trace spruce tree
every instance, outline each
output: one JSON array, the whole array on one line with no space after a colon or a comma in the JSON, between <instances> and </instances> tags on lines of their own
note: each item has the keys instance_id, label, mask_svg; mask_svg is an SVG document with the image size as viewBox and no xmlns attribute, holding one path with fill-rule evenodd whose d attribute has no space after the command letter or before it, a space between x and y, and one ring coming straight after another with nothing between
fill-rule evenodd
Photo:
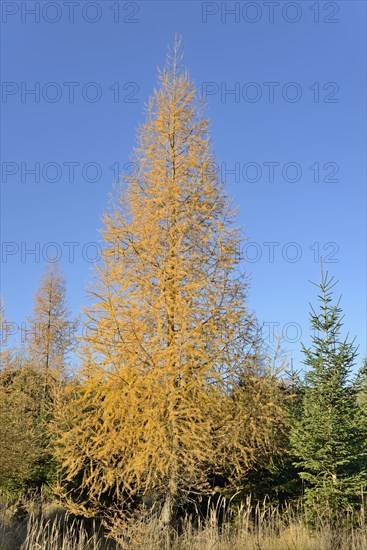
<instances>
[{"instance_id":1,"label":"spruce tree","mask_svg":"<svg viewBox=\"0 0 367 550\"><path fill-rule=\"evenodd\" d=\"M343 317L339 299L335 304L333 300L333 290L337 282L321 269L321 283L316 285L319 289L319 307L316 311L311 305L312 346L307 348L303 345L304 363L308 368L304 382L304 394L300 417L296 419L291 436L292 449L301 478L305 481L305 501L308 509L319 516L325 515L329 518L335 517L350 506L359 504L362 489L366 481L366 471L367 467L363 431L355 387L352 381L352 372L355 362L357 351L353 341L349 341L348 335L342 338Z\"/></svg>"}]
</instances>

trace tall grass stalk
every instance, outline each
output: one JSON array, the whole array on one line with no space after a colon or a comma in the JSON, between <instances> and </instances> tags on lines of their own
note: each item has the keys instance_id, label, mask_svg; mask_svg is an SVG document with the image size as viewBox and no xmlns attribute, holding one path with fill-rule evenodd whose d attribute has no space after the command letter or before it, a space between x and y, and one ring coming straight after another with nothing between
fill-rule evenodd
<instances>
[{"instance_id":1,"label":"tall grass stalk","mask_svg":"<svg viewBox=\"0 0 367 550\"><path fill-rule=\"evenodd\" d=\"M34 503L22 503L22 511L21 515L15 505L8 502L0 504L0 550L177 550L367 550L367 525L358 524L353 517L343 527L320 521L320 524L311 528L307 523L301 504L290 504L282 507L272 504L266 499L260 503L251 503L251 497L233 507L224 499L220 499L215 503L209 503L206 514L187 515L169 531L162 531L159 521L159 516L149 511L129 521L116 523L113 533L115 540L107 539L98 523L73 518L63 511L49 505L38 509Z\"/></svg>"}]
</instances>

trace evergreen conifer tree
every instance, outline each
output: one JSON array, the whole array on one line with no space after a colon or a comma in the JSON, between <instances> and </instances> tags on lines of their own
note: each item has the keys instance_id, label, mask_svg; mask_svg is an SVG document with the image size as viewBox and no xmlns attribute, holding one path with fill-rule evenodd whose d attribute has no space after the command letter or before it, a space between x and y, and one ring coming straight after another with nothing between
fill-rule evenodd
<instances>
[{"instance_id":1,"label":"evergreen conifer tree","mask_svg":"<svg viewBox=\"0 0 367 550\"><path fill-rule=\"evenodd\" d=\"M343 318L340 300L334 303L333 299L334 277L322 274L318 298L320 307L316 310L311 306L311 325L314 331L311 347L307 348L303 346L304 362L308 369L305 377L303 401L300 416L295 422L291 436L292 449L301 478L305 481L305 497L307 508L318 514L334 517L351 505L359 505L361 492L366 482L367 465L365 451L364 438L356 392L352 379L352 372L357 353L354 343L341 336Z\"/></svg>"}]
</instances>

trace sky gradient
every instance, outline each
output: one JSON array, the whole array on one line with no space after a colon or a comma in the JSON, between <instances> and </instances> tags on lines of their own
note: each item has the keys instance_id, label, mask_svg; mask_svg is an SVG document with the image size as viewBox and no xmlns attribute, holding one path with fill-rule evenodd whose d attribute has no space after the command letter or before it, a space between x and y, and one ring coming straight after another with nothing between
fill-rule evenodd
<instances>
[{"instance_id":1,"label":"sky gradient","mask_svg":"<svg viewBox=\"0 0 367 550\"><path fill-rule=\"evenodd\" d=\"M176 33L182 35L186 63L199 91L208 101L206 113L211 119L212 141L219 169L234 203L239 207L238 221L248 240L242 251L244 267L251 275L250 303L262 323L266 323L265 338L274 329L285 336L285 345L298 368L301 360L300 340L309 343L308 302L315 302L315 289L307 280L319 281L319 255L323 256L325 268L340 281L335 293L341 293L346 328L360 346L360 359L366 355L366 127L365 96L366 4L362 2L179 2L104 2L2 2L2 69L1 292L7 307L7 317L20 325L32 311L32 298L47 261L57 251L67 282L69 300L75 315L88 303L86 286L93 280L93 259L97 257L102 217L115 176L132 167L128 164L138 125L144 121L144 106L157 83L157 67L163 66L167 50Z\"/></svg>"}]
</instances>

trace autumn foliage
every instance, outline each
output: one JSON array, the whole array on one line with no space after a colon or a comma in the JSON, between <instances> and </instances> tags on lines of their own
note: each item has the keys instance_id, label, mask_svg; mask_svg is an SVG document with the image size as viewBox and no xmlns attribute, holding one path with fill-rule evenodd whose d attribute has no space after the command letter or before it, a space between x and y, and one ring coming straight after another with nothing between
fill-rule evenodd
<instances>
[{"instance_id":1,"label":"autumn foliage","mask_svg":"<svg viewBox=\"0 0 367 550\"><path fill-rule=\"evenodd\" d=\"M180 527L191 541L209 528L225 538L224 518L229 529L238 528L238 540L257 537L263 523L272 526L273 511L279 522L271 536L288 529L290 519L299 529L304 517L314 525L328 517L333 522L342 519L348 534L350 525L365 525L367 440L366 365L354 380L351 372L357 353L354 345L340 338L342 319L339 301L335 307L327 279L320 284L322 308L318 313L312 308L311 324L317 331L310 348L303 348L309 373L302 379L296 372L279 371L279 358L268 350L248 300L249 284L239 256L244 238L236 223L236 214L219 175L210 137L210 126L194 84L182 62L180 44L176 41L146 109L146 120L138 130L137 145L132 154L135 172L115 185L109 207L103 217L102 254L89 289L90 301L76 342L77 325L71 317L64 278L58 265L48 266L34 297L33 312L27 323L27 337L21 350L2 345L0 376L0 492L13 496L33 491L41 501L46 490L73 514L96 519L116 542L134 539L137 547L143 548L141 540L154 540L157 548L170 547L171 541L180 539ZM290 517L287 501L301 498L302 515ZM47 530L41 520L33 530L32 541ZM3 302L0 308L2 332L8 327ZM70 356L76 350L77 370L70 369ZM76 523L66 530L72 539Z\"/></svg>"},{"instance_id":2,"label":"autumn foliage","mask_svg":"<svg viewBox=\"0 0 367 550\"><path fill-rule=\"evenodd\" d=\"M159 87L149 101L145 124L139 129L138 144L133 156L138 172L115 190L110 211L104 217L103 258L92 293L95 303L85 311L89 330L83 345L82 381L60 412L59 426L65 424L57 443L58 455L68 481L81 477L89 508L99 505L101 494L113 493L115 501L152 494L162 506L162 522L169 522L175 507L186 500L190 493L212 493L211 479L230 470L227 482L232 482L273 446L272 428L281 421L276 398L269 399L269 392L276 392L264 365L256 321L247 304L247 280L238 270L238 253L242 235L234 225L234 213L214 167L214 157L210 147L208 120L203 116L193 83L181 63L178 44L159 77Z\"/></svg>"}]
</instances>

